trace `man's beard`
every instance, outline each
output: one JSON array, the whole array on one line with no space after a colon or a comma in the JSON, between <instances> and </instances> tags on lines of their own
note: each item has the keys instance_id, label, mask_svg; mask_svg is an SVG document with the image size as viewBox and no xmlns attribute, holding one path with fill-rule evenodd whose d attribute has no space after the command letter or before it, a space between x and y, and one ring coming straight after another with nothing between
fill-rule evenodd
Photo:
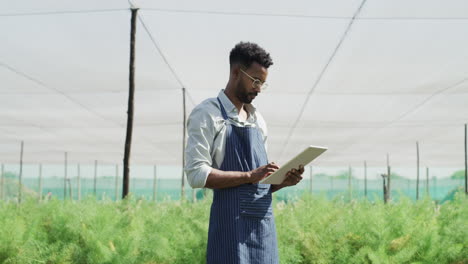
<instances>
[{"instance_id":1,"label":"man's beard","mask_svg":"<svg viewBox=\"0 0 468 264\"><path fill-rule=\"evenodd\" d=\"M245 104L250 104L253 100L258 94L257 92L250 93L244 92L240 92L242 93L239 93L238 97L241 102Z\"/></svg>"}]
</instances>

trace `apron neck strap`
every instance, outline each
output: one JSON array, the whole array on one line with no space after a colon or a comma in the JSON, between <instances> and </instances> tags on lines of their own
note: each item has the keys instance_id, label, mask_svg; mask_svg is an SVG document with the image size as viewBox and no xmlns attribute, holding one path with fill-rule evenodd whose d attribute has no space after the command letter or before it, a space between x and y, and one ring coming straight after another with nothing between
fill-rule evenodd
<instances>
[{"instance_id":1,"label":"apron neck strap","mask_svg":"<svg viewBox=\"0 0 468 264\"><path fill-rule=\"evenodd\" d=\"M220 105L222 115L224 119L224 120L228 120L228 117L224 107L219 98L219 96L217 99Z\"/></svg>"}]
</instances>

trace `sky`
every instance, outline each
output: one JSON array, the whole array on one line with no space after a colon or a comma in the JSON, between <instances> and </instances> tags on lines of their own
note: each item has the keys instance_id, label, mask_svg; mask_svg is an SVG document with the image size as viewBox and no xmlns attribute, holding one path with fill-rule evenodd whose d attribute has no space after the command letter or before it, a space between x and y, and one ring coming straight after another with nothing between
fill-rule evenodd
<instances>
[{"instance_id":1,"label":"sky","mask_svg":"<svg viewBox=\"0 0 468 264\"><path fill-rule=\"evenodd\" d=\"M215 96L226 84L229 75L227 56L233 45L242 40L257 42L271 53L274 63L269 72L270 88L254 102L268 122L269 158L281 164L309 145L327 146L330 150L314 164L319 168L360 168L365 160L372 167L384 168L388 152L394 167L408 168L407 175L412 175L416 157L415 143L419 142L422 166L433 168L462 168L464 164L464 125L468 120L468 1L416 0L412 1L358 0L309 1L132 1L140 9L137 27L135 118L132 154L132 164L139 166L155 164L172 172L160 174L178 175L182 157L182 86L187 89L187 114L204 99ZM127 111L130 14L128 1L8 1L0 0L0 139L0 163L18 163L20 141L25 141L25 161L30 164L62 164L64 151L69 153L70 164L92 164L95 159L104 164L122 163ZM142 169L141 175L151 175L151 170Z\"/></svg>"}]
</instances>

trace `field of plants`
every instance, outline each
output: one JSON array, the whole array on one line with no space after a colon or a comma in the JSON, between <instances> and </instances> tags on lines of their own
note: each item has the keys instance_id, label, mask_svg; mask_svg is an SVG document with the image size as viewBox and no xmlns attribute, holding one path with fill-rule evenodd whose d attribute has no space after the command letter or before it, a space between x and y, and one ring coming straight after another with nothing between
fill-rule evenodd
<instances>
[{"instance_id":1,"label":"field of plants","mask_svg":"<svg viewBox=\"0 0 468 264\"><path fill-rule=\"evenodd\" d=\"M193 203L186 201L179 202L173 201L155 203L150 201L131 199L117 202L109 201L99 201L89 198L79 202L53 200L40 202L30 199L21 204L0 202L0 263L170 263L204 263L210 202L210 196L206 199ZM294 201L275 201L275 213L279 243L280 263L468 263L468 198L460 191L453 199L440 205L428 199L415 202L409 199L401 199L397 202L390 203L359 201L346 201L341 198L330 200L324 197L306 195Z\"/></svg>"}]
</instances>

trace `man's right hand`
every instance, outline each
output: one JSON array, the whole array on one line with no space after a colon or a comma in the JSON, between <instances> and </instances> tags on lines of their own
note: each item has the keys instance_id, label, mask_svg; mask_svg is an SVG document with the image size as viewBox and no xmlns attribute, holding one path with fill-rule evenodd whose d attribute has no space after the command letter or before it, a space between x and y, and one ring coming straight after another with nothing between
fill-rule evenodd
<instances>
[{"instance_id":1,"label":"man's right hand","mask_svg":"<svg viewBox=\"0 0 468 264\"><path fill-rule=\"evenodd\" d=\"M248 183L257 183L266 177L270 175L280 168L279 167L279 166L273 162L272 162L268 164L257 168L249 172Z\"/></svg>"}]
</instances>

